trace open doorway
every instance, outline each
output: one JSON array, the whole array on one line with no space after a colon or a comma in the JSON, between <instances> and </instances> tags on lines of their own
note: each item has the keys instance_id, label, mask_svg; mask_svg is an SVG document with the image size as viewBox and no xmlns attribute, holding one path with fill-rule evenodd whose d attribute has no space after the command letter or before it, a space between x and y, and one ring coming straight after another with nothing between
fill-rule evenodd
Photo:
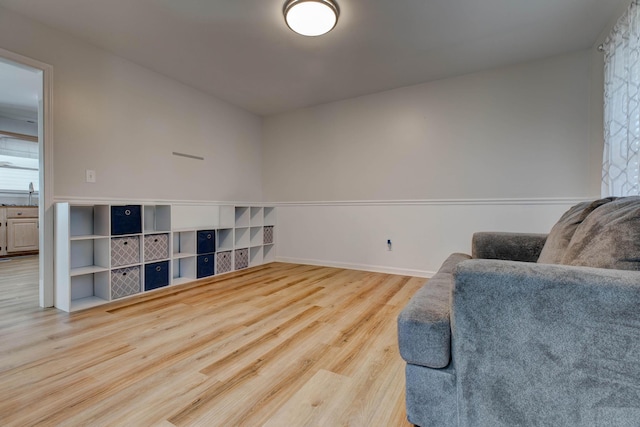
<instances>
[{"instance_id":1,"label":"open doorway","mask_svg":"<svg viewBox=\"0 0 640 427\"><path fill-rule=\"evenodd\" d=\"M48 307L53 305L54 282L53 267L53 219L52 198L51 112L51 67L34 60L0 49L0 222L0 309L20 307Z\"/></svg>"},{"instance_id":2,"label":"open doorway","mask_svg":"<svg viewBox=\"0 0 640 427\"><path fill-rule=\"evenodd\" d=\"M39 207L40 169L39 124L42 120L39 107L42 100L42 71L37 69L4 59L0 59L0 270L0 311L39 306Z\"/></svg>"}]
</instances>

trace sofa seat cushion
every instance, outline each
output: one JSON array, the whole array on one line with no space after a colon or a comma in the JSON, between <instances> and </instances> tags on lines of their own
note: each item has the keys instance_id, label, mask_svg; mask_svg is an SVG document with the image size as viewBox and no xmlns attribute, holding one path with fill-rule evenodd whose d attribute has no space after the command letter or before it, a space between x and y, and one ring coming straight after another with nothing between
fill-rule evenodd
<instances>
[{"instance_id":1,"label":"sofa seat cushion","mask_svg":"<svg viewBox=\"0 0 640 427\"><path fill-rule=\"evenodd\" d=\"M616 199L611 197L592 201L582 202L572 207L566 212L561 217L551 230L544 245L537 262L549 264L561 264L567 248L572 238L578 227L595 209Z\"/></svg>"},{"instance_id":2,"label":"sofa seat cushion","mask_svg":"<svg viewBox=\"0 0 640 427\"><path fill-rule=\"evenodd\" d=\"M640 270L640 196L618 198L618 199L595 209L579 226L574 234L562 260L562 264L577 266L626 270Z\"/></svg>"},{"instance_id":3,"label":"sofa seat cushion","mask_svg":"<svg viewBox=\"0 0 640 427\"><path fill-rule=\"evenodd\" d=\"M433 368L444 368L449 364L451 357L451 347L450 302L453 283L453 270L458 263L471 258L469 255L456 253L449 256L435 276L428 280L422 288L418 290L398 317L398 335L400 354L407 363Z\"/></svg>"}]
</instances>

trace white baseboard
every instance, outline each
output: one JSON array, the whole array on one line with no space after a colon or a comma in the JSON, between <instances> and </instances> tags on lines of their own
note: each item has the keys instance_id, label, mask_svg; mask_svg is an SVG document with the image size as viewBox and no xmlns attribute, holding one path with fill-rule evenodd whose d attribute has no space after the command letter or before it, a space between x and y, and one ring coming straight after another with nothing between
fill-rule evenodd
<instances>
[{"instance_id":1,"label":"white baseboard","mask_svg":"<svg viewBox=\"0 0 640 427\"><path fill-rule=\"evenodd\" d=\"M306 259L283 257L276 257L276 262L280 262L298 264L319 266L340 268L390 274L417 277L430 278L434 276L436 272L419 270L390 267L340 262L335 261Z\"/></svg>"}]
</instances>

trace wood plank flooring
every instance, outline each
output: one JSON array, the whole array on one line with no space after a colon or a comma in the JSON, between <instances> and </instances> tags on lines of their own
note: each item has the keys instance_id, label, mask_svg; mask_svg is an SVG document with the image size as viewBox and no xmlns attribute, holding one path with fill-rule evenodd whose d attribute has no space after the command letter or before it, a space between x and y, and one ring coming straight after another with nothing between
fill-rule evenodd
<instances>
[{"instance_id":1,"label":"wood plank flooring","mask_svg":"<svg viewBox=\"0 0 640 427\"><path fill-rule=\"evenodd\" d=\"M273 263L267 265L161 291L73 314L33 307L27 298L10 298L0 289L0 425L131 426L408 426L404 406L404 364L397 351L396 316L425 279L313 266ZM8 282L6 264L0 266L0 286L4 289Z\"/></svg>"},{"instance_id":2,"label":"wood plank flooring","mask_svg":"<svg viewBox=\"0 0 640 427\"><path fill-rule=\"evenodd\" d=\"M38 255L25 256L8 258L0 258L0 312L21 312L24 310L34 309L39 306L38 271Z\"/></svg>"}]
</instances>

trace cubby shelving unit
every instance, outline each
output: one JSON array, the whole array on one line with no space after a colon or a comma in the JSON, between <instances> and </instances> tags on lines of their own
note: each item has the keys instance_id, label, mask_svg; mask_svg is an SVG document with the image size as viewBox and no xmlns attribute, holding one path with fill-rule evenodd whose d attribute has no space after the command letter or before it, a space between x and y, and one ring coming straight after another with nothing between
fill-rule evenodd
<instances>
[{"instance_id":1,"label":"cubby shelving unit","mask_svg":"<svg viewBox=\"0 0 640 427\"><path fill-rule=\"evenodd\" d=\"M263 208L264 216L264 225L267 226L275 226L276 224L276 220L275 207L265 207Z\"/></svg>"},{"instance_id":2,"label":"cubby shelving unit","mask_svg":"<svg viewBox=\"0 0 640 427\"><path fill-rule=\"evenodd\" d=\"M196 234L195 230L193 231L177 231L172 233L173 237L173 246L172 244L173 252L173 258L180 258L191 257L196 255Z\"/></svg>"},{"instance_id":3,"label":"cubby shelving unit","mask_svg":"<svg viewBox=\"0 0 640 427\"><path fill-rule=\"evenodd\" d=\"M249 257L249 267L252 267L263 264L263 247L261 246L255 246L257 247L252 247L250 248Z\"/></svg>"},{"instance_id":4,"label":"cubby shelving unit","mask_svg":"<svg viewBox=\"0 0 640 427\"><path fill-rule=\"evenodd\" d=\"M234 225L237 229L237 227L248 227L250 224L250 207L235 207L235 221Z\"/></svg>"},{"instance_id":5,"label":"cubby shelving unit","mask_svg":"<svg viewBox=\"0 0 640 427\"><path fill-rule=\"evenodd\" d=\"M253 226L262 226L264 223L263 212L263 208L261 207L251 207L250 210L250 225Z\"/></svg>"},{"instance_id":6,"label":"cubby shelving unit","mask_svg":"<svg viewBox=\"0 0 640 427\"><path fill-rule=\"evenodd\" d=\"M250 245L251 247L262 246L263 244L263 227L255 227L255 226L250 228Z\"/></svg>"},{"instance_id":7,"label":"cubby shelving unit","mask_svg":"<svg viewBox=\"0 0 640 427\"><path fill-rule=\"evenodd\" d=\"M274 229L276 225L276 209L272 206L255 206L134 203L130 204L77 204L62 202L55 205L56 257L56 307L67 312L85 309L159 288L186 283L208 276L226 273L275 261Z\"/></svg>"},{"instance_id":8,"label":"cubby shelving unit","mask_svg":"<svg viewBox=\"0 0 640 427\"><path fill-rule=\"evenodd\" d=\"M234 249L234 232L233 228L227 228L223 229L219 229L217 232L218 234L217 241L217 252L229 251Z\"/></svg>"},{"instance_id":9,"label":"cubby shelving unit","mask_svg":"<svg viewBox=\"0 0 640 427\"><path fill-rule=\"evenodd\" d=\"M177 259L173 259L172 264L172 284L176 285L177 284L187 283L191 281L196 280L196 261L195 256L181 258Z\"/></svg>"},{"instance_id":10,"label":"cubby shelving unit","mask_svg":"<svg viewBox=\"0 0 640 427\"><path fill-rule=\"evenodd\" d=\"M106 236L102 238L80 239L74 239L70 240L70 276L78 276L86 274L96 273L109 270L109 240Z\"/></svg>"},{"instance_id":11,"label":"cubby shelving unit","mask_svg":"<svg viewBox=\"0 0 640 427\"><path fill-rule=\"evenodd\" d=\"M143 205L144 219L144 233L150 233L167 232L171 231L171 205Z\"/></svg>"},{"instance_id":12,"label":"cubby shelving unit","mask_svg":"<svg viewBox=\"0 0 640 427\"><path fill-rule=\"evenodd\" d=\"M227 228L231 229L235 227L235 222L236 222L235 218L236 206L231 206L226 205L220 206L219 213L219 228Z\"/></svg>"},{"instance_id":13,"label":"cubby shelving unit","mask_svg":"<svg viewBox=\"0 0 640 427\"><path fill-rule=\"evenodd\" d=\"M241 227L235 229L235 243L234 248L248 248L250 245L250 232L248 227Z\"/></svg>"},{"instance_id":14,"label":"cubby shelving unit","mask_svg":"<svg viewBox=\"0 0 640 427\"><path fill-rule=\"evenodd\" d=\"M274 244L267 244L263 246L263 263L270 263L275 261L275 248Z\"/></svg>"}]
</instances>

